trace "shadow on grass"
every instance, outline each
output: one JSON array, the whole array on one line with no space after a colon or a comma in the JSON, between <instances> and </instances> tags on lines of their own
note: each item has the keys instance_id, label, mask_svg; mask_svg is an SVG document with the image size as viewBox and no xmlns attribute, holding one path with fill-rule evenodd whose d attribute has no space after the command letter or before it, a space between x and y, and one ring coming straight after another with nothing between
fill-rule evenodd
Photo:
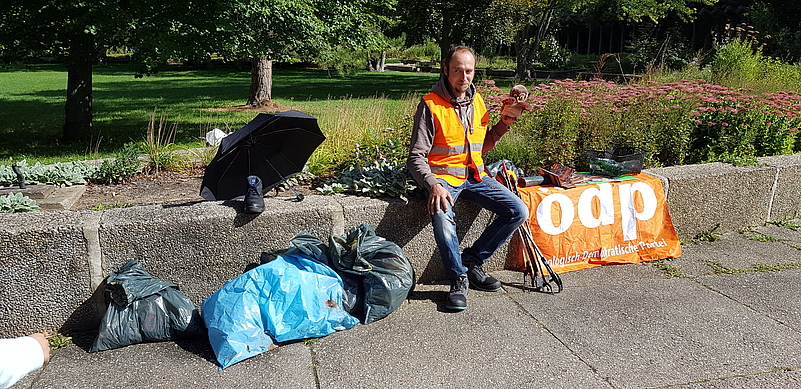
<instances>
[{"instance_id":1,"label":"shadow on grass","mask_svg":"<svg viewBox=\"0 0 801 389\"><path fill-rule=\"evenodd\" d=\"M143 140L151 113L155 110L165 109L169 126L174 122L178 125L175 144L197 143L205 124L212 115L208 108L236 106L245 104L249 93L250 69L232 66L200 70L167 69L148 77L136 79L132 65L107 65L95 67L93 74L93 100L94 118L92 139L68 145L59 144L64 118L64 102L66 91L61 89L66 80L66 71L62 65L34 65L30 68L0 71L0 76L24 75L26 79L37 79L37 73L51 72L49 84L39 90L31 89L23 82L10 88L0 101L0 160L28 158L32 159L65 156L74 158L89 154L97 145L98 138L102 136L99 151L109 153L122 147L123 143ZM329 99L383 97L392 100L400 100L410 93L426 93L436 80L437 74L397 73L362 73L346 76L323 70L305 69L275 69L272 92L274 98L302 106L305 102L324 101ZM240 117L231 115L220 119L234 128L238 128ZM52 72L64 72L64 77L52 77Z\"/></svg>"}]
</instances>

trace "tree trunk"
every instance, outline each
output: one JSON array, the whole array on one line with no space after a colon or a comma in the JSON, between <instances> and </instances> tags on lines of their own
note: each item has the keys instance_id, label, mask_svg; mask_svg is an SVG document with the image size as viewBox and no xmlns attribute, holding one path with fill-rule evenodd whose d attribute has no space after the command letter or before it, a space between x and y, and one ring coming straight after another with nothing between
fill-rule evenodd
<instances>
[{"instance_id":1,"label":"tree trunk","mask_svg":"<svg viewBox=\"0 0 801 389\"><path fill-rule=\"evenodd\" d=\"M249 98L247 104L249 106L256 107L265 104L271 100L272 79L272 60L270 60L265 57L253 57L252 61L251 80Z\"/></svg>"},{"instance_id":2,"label":"tree trunk","mask_svg":"<svg viewBox=\"0 0 801 389\"><path fill-rule=\"evenodd\" d=\"M445 55L450 49L452 42L452 22L451 11L447 8L442 11L442 20L441 36L439 42L440 52L441 50L440 59L440 66L443 67L448 64L443 64L442 61Z\"/></svg>"},{"instance_id":3,"label":"tree trunk","mask_svg":"<svg viewBox=\"0 0 801 389\"><path fill-rule=\"evenodd\" d=\"M516 62L515 79L520 80L524 80L529 78L528 71L530 64L529 64L531 56L530 52L532 48L531 45L531 26L527 25L520 30L516 35L515 43L516 55Z\"/></svg>"},{"instance_id":4,"label":"tree trunk","mask_svg":"<svg viewBox=\"0 0 801 389\"><path fill-rule=\"evenodd\" d=\"M533 49L531 53L530 52L529 61L533 58L534 53L538 51L542 42L550 28L553 17L554 9L549 9L543 12L537 31L535 42L533 44L534 51Z\"/></svg>"},{"instance_id":5,"label":"tree trunk","mask_svg":"<svg viewBox=\"0 0 801 389\"><path fill-rule=\"evenodd\" d=\"M92 52L93 40L91 36L83 36L72 40L70 54L68 58L68 74L65 109L65 123L62 128L62 134L61 141L67 143L78 141L89 138L92 133L92 75L93 59Z\"/></svg>"},{"instance_id":6,"label":"tree trunk","mask_svg":"<svg viewBox=\"0 0 801 389\"><path fill-rule=\"evenodd\" d=\"M386 51L381 51L380 57L379 58L377 67L377 71L382 72L386 71L385 70L386 58Z\"/></svg>"}]
</instances>

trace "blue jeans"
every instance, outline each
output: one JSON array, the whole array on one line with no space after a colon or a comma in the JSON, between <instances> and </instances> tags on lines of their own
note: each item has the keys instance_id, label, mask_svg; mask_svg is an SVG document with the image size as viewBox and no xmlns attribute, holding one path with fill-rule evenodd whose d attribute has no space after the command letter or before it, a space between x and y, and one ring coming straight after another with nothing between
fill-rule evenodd
<instances>
[{"instance_id":1,"label":"blue jeans","mask_svg":"<svg viewBox=\"0 0 801 389\"><path fill-rule=\"evenodd\" d=\"M458 198L462 197L496 214L495 220L485 229L477 240L460 254L458 237L456 231L455 215L451 206L446 212L442 210L437 214L431 216L436 244L441 254L445 274L449 279L467 273L467 266L484 264L490 257L529 217L529 211L524 202L507 188L490 177L484 177L480 182L469 177L464 183L457 187L452 186L442 179L437 180L449 191L455 202Z\"/></svg>"}]
</instances>

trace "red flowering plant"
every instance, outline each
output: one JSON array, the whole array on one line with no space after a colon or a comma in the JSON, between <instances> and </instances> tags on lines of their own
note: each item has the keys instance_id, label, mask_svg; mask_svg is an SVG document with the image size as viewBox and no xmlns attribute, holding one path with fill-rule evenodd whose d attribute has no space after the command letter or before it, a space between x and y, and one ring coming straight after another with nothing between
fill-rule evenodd
<instances>
[{"instance_id":1,"label":"red flowering plant","mask_svg":"<svg viewBox=\"0 0 801 389\"><path fill-rule=\"evenodd\" d=\"M581 167L586 163L584 150L614 147L635 147L647 153L646 166L663 166L714 161L727 161L801 151L801 142L796 142L798 129L801 125L801 94L794 92L754 94L747 90L735 90L701 80L694 81L686 80L664 83L649 81L625 85L603 80L582 81L567 79L532 86L526 101L534 109L514 126L516 134L511 141L523 144L502 146L496 154L512 150L527 170L556 163ZM488 109L496 115L506 97L491 79L479 83L479 90L486 98ZM502 159L504 155L490 155Z\"/></svg>"}]
</instances>

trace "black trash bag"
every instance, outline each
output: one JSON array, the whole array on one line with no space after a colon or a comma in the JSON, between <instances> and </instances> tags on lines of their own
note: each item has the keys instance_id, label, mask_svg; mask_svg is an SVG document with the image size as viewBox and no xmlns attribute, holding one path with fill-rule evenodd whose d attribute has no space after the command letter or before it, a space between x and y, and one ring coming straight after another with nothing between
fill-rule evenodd
<instances>
[{"instance_id":1,"label":"black trash bag","mask_svg":"<svg viewBox=\"0 0 801 389\"><path fill-rule=\"evenodd\" d=\"M365 325L387 316L400 306L414 286L414 270L398 245L377 235L371 226L363 224L349 230L344 236L330 236L327 245L314 236L304 232L290 239L294 247L286 249L274 250L262 253L262 264L267 262L276 256L299 251L329 266L342 278L344 291L343 300L343 309L360 320Z\"/></svg>"},{"instance_id":2,"label":"black trash bag","mask_svg":"<svg viewBox=\"0 0 801 389\"><path fill-rule=\"evenodd\" d=\"M354 306L351 314L361 319L367 324L385 317L399 307L407 297L414 284L414 270L400 247L396 244L377 235L372 227L365 223L355 227L342 236L333 236L329 238L328 251L329 265L343 275L347 293L349 281L360 287L357 297L353 302ZM347 277L353 280L346 281Z\"/></svg>"},{"instance_id":3,"label":"black trash bag","mask_svg":"<svg viewBox=\"0 0 801 389\"><path fill-rule=\"evenodd\" d=\"M111 273L106 282L106 288L112 300L102 320L98 335L89 352L102 351L139 343L170 340L205 335L205 325L195 305L172 283L152 278L138 261L130 260L116 272Z\"/></svg>"}]
</instances>

